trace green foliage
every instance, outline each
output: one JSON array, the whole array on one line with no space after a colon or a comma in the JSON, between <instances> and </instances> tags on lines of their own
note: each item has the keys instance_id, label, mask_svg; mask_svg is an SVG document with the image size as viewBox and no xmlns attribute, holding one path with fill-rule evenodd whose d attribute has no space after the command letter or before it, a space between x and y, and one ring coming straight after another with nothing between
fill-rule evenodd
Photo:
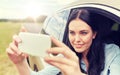
<instances>
[{"instance_id":1,"label":"green foliage","mask_svg":"<svg viewBox=\"0 0 120 75\"><path fill-rule=\"evenodd\" d=\"M9 59L6 53L6 49L11 41L12 41L12 37L13 35L18 33L20 29L21 23L6 22L0 22L0 65L1 63L0 70L0 75L18 75L18 73L15 67L11 61Z\"/></svg>"}]
</instances>

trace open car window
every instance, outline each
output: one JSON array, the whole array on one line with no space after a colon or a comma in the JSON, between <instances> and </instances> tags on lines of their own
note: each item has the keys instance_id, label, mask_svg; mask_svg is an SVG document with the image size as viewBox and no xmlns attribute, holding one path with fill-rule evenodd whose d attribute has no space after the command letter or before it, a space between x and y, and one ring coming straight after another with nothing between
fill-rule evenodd
<instances>
[{"instance_id":1,"label":"open car window","mask_svg":"<svg viewBox=\"0 0 120 75\"><path fill-rule=\"evenodd\" d=\"M47 33L52 35L61 41L63 40L64 31L67 21L68 18L71 10L74 9L78 8L85 9L89 10L100 15L104 16L109 19L113 22L111 28L111 34L107 37L111 37L108 39L112 40L112 42L120 46L120 8L113 7L113 5L106 4L102 3L104 4L100 4L100 2L98 3L94 2L96 3L85 3L81 4L77 3L75 6L75 4L66 6L66 7L60 10L51 16L48 17L44 23L44 25L43 30Z\"/></svg>"}]
</instances>

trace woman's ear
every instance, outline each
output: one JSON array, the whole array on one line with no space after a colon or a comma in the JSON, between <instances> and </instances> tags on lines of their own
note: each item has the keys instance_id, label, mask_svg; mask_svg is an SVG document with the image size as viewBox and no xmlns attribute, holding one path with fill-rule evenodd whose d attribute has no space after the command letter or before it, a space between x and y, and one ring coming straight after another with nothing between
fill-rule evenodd
<instances>
[{"instance_id":1,"label":"woman's ear","mask_svg":"<svg viewBox=\"0 0 120 75\"><path fill-rule=\"evenodd\" d=\"M93 37L93 39L95 39L97 34L97 32L94 32Z\"/></svg>"}]
</instances>

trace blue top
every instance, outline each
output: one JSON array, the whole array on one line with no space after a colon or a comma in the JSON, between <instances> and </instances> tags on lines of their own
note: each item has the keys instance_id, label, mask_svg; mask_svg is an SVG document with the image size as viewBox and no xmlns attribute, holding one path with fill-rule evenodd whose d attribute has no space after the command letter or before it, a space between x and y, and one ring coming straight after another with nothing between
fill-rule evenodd
<instances>
[{"instance_id":1,"label":"blue top","mask_svg":"<svg viewBox=\"0 0 120 75\"><path fill-rule=\"evenodd\" d=\"M105 49L105 67L101 74L102 75L120 75L120 49L117 45L113 44L106 44ZM38 72L35 72L31 71L31 75L55 75L59 73L61 71L59 69L55 67L50 65L51 66L49 66L42 70ZM86 69L86 67L83 61L81 64L81 66L85 71Z\"/></svg>"}]
</instances>

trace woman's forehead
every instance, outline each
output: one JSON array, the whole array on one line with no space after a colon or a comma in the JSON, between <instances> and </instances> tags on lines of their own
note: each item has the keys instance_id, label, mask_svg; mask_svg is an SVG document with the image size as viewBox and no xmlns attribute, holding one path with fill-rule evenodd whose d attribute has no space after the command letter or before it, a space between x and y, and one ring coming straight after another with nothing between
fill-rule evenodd
<instances>
[{"instance_id":1,"label":"woman's forehead","mask_svg":"<svg viewBox=\"0 0 120 75\"><path fill-rule=\"evenodd\" d=\"M77 19L73 20L72 20L69 25L69 29L72 29L70 30L75 29L86 29L84 30L88 29L92 29L91 28L88 24L83 21L79 19L75 20Z\"/></svg>"}]
</instances>

